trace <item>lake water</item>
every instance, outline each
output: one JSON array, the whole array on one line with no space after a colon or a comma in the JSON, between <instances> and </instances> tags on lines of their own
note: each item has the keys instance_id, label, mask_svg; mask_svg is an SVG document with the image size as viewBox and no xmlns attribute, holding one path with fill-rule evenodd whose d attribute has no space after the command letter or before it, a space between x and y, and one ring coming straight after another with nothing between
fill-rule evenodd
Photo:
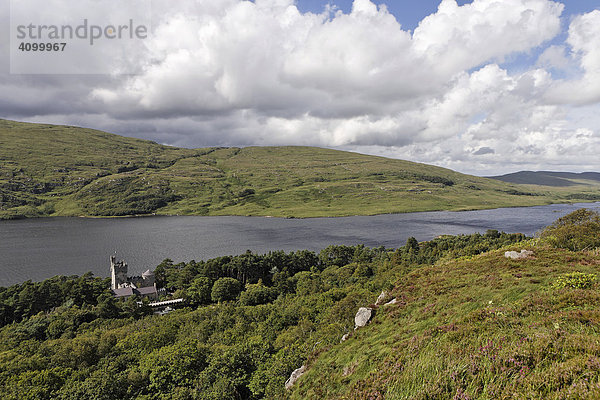
<instances>
[{"instance_id":1,"label":"lake water","mask_svg":"<svg viewBox=\"0 0 600 400\"><path fill-rule=\"evenodd\" d=\"M80 275L90 270L97 276L105 277L109 275L109 256L117 251L119 259L126 259L131 274L140 274L148 268L152 269L165 258L170 258L176 262L214 258L218 256L243 253L248 249L260 253L276 250L288 251L306 249L317 251L331 244L382 246L393 248L404 245L408 237L415 236L419 241L428 240L442 234L468 234L493 229L513 233L518 232L531 235L560 217L578 208L584 207L600 211L600 203L569 205L558 205L459 212L435 212L335 218L289 219L258 217L152 217L101 219L75 218L54 218L11 221L0 221L0 287L30 280L38 281L57 275Z\"/></svg>"}]
</instances>

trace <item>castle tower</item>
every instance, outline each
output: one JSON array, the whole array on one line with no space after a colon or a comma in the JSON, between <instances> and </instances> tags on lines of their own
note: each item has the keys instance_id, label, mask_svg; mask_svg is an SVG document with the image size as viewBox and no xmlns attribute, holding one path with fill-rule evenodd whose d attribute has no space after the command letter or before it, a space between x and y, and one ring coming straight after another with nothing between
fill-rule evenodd
<instances>
[{"instance_id":1,"label":"castle tower","mask_svg":"<svg viewBox=\"0 0 600 400\"><path fill-rule=\"evenodd\" d=\"M123 261L116 261L116 256L112 255L110 258L111 270L111 289L118 289L120 286L128 281L127 274L127 264Z\"/></svg>"},{"instance_id":2,"label":"castle tower","mask_svg":"<svg viewBox=\"0 0 600 400\"><path fill-rule=\"evenodd\" d=\"M155 276L153 272L148 269L142 275L143 283L143 287L155 287Z\"/></svg>"}]
</instances>

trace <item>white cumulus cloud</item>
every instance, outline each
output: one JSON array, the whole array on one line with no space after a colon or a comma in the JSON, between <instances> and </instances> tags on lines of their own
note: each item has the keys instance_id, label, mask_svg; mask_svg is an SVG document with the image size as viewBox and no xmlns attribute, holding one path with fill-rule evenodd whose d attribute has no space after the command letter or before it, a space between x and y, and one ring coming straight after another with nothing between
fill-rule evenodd
<instances>
[{"instance_id":1,"label":"white cumulus cloud","mask_svg":"<svg viewBox=\"0 0 600 400\"><path fill-rule=\"evenodd\" d=\"M549 95L550 100L561 103L568 103L585 104L598 103L600 100L600 9L577 17L571 22L569 29L567 42L571 49L571 55L577 62L583 72L578 79L559 81Z\"/></svg>"}]
</instances>

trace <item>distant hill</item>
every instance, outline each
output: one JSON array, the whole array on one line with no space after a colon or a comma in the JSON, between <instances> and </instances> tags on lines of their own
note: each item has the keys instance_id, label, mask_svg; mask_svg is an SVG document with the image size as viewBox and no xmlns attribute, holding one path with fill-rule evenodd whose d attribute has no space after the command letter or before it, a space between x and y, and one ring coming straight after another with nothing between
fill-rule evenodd
<instances>
[{"instance_id":1,"label":"distant hill","mask_svg":"<svg viewBox=\"0 0 600 400\"><path fill-rule=\"evenodd\" d=\"M91 129L0 120L0 219L42 216L119 216L152 214L175 215L245 215L291 217L314 217L375 214L441 210L458 210L537 205L562 202L600 199L600 185L592 188L586 184L551 189L518 185L464 174L434 166L406 161L313 147L261 147L185 149L161 145L150 141L124 137Z\"/></svg>"},{"instance_id":2,"label":"distant hill","mask_svg":"<svg viewBox=\"0 0 600 400\"><path fill-rule=\"evenodd\" d=\"M492 176L488 178L499 180L505 182L519 184L529 184L559 187L565 187L586 184L596 185L600 184L600 173L596 172L573 173L567 172L537 171L519 171L521 172L512 173L499 176Z\"/></svg>"}]
</instances>

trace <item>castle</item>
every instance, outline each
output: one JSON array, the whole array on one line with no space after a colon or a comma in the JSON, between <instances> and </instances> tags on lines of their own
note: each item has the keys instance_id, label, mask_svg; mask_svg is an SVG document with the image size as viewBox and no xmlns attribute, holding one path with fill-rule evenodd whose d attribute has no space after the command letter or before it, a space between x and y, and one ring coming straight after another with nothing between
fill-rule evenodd
<instances>
[{"instance_id":1,"label":"castle","mask_svg":"<svg viewBox=\"0 0 600 400\"><path fill-rule=\"evenodd\" d=\"M117 262L115 254L110 257L111 281L111 289L116 298L129 297L135 295L142 297L147 297L152 300L158 300L158 291L156 285L154 273L148 269L140 276L127 277L128 265L122 260Z\"/></svg>"}]
</instances>

